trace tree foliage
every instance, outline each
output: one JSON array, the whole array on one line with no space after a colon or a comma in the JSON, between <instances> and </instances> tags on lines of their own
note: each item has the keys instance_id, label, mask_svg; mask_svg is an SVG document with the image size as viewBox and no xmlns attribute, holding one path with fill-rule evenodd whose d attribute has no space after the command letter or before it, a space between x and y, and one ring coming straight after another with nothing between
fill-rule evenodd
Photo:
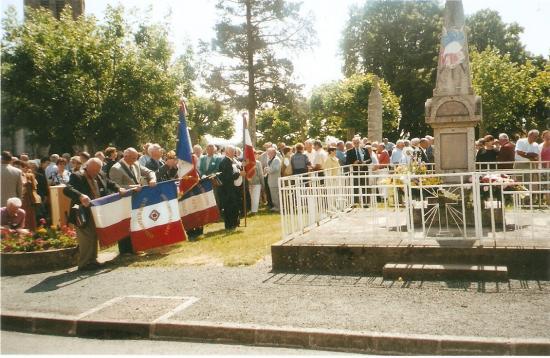
<instances>
[{"instance_id":1,"label":"tree foliage","mask_svg":"<svg viewBox=\"0 0 550 358\"><path fill-rule=\"evenodd\" d=\"M546 71L541 71L528 60L524 65L513 62L510 54L502 55L497 49L489 48L483 52L471 51L471 66L473 78L473 85L476 93L483 98L483 118L481 124L486 132L497 135L501 132L512 134L519 134L532 128L545 129L549 128L550 80L550 66L547 62ZM523 117L526 121L523 127Z\"/></svg>"},{"instance_id":2,"label":"tree foliage","mask_svg":"<svg viewBox=\"0 0 550 358\"><path fill-rule=\"evenodd\" d=\"M151 23L138 19L136 26L130 26L130 20L122 7L108 6L104 21L100 24L93 16L83 16L73 19L70 7L66 7L58 21L48 10L26 8L24 23L17 23L15 10L9 11L3 24L4 30L2 61L2 129L11 130L24 127L30 129L33 142L40 145L51 145L51 151L70 151L85 144L91 150L99 149L111 144L121 148L149 141L156 141L169 148L174 146L177 133L177 100L182 93L192 97L194 91L193 82L196 78L191 48L174 62L172 45L168 40L168 30L165 25ZM208 105L198 106L194 113L198 128L205 123L205 116L199 113L204 110L214 130L223 113L221 106L215 110L215 116ZM227 124L221 124L229 131Z\"/></svg>"},{"instance_id":3,"label":"tree foliage","mask_svg":"<svg viewBox=\"0 0 550 358\"><path fill-rule=\"evenodd\" d=\"M236 110L247 109L249 113L249 125L252 142L256 143L256 111L265 103L279 103L289 99L285 95L297 88L292 81L293 66L291 61L286 58L277 56L277 54L291 50L299 50L309 47L313 42L314 33L311 16L304 16L300 13L301 3L284 0L219 0L216 6L220 14L220 19L215 26L216 36L212 43L215 51L226 63L215 67L208 79L208 87L215 95L228 101Z\"/></svg>"},{"instance_id":4,"label":"tree foliage","mask_svg":"<svg viewBox=\"0 0 550 358\"><path fill-rule=\"evenodd\" d=\"M476 49L481 52L490 47L499 50L501 54L509 54L510 58L513 62L521 63L525 62L527 55L524 46L521 42L520 35L524 29L518 24L514 22L507 24L504 22L497 11L488 9L482 9L466 18L466 25L469 31L468 36L468 40L470 49Z\"/></svg>"},{"instance_id":5,"label":"tree foliage","mask_svg":"<svg viewBox=\"0 0 550 358\"><path fill-rule=\"evenodd\" d=\"M431 97L435 85L439 40L442 29L442 9L437 1L369 1L364 6L352 8L341 44L344 58L344 72L347 77L355 73L373 73L384 79L401 99L402 118L400 128L410 131L412 135L423 135L431 131L424 121L424 101ZM524 29L516 23L505 23L497 12L492 10L481 10L466 18L471 59L475 63L472 69L473 80L484 102L484 114L483 125L487 130L518 132L521 127L520 119L525 117L529 125L540 127L548 118L548 65L548 60L540 56L534 56L526 51L519 38ZM483 52L474 54L475 49Z\"/></svg>"},{"instance_id":6,"label":"tree foliage","mask_svg":"<svg viewBox=\"0 0 550 358\"><path fill-rule=\"evenodd\" d=\"M363 75L355 74L346 79L321 86L315 89L310 100L311 119L309 125L309 136L323 138L329 135L344 138L348 137L347 129L352 129L354 133L366 135L368 126L368 98L374 82L374 74ZM379 83L382 96L383 112L382 118L384 135L395 140L398 135L398 129L401 116L398 97L391 91L390 86L382 79Z\"/></svg>"},{"instance_id":7,"label":"tree foliage","mask_svg":"<svg viewBox=\"0 0 550 358\"><path fill-rule=\"evenodd\" d=\"M424 120L424 101L431 96L435 81L439 41L442 25L441 16L442 10L437 1L367 1L364 6L350 8L350 15L341 43L344 59L344 75L349 76L356 73L373 73L384 79L401 99L402 117L399 128L408 130L414 135L422 135L430 130Z\"/></svg>"}]
</instances>

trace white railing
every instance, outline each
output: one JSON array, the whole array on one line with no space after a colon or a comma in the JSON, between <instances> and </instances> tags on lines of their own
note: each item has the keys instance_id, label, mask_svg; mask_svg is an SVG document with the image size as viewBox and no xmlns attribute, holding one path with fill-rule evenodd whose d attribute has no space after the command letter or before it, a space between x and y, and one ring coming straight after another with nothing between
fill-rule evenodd
<instances>
[{"instance_id":1,"label":"white railing","mask_svg":"<svg viewBox=\"0 0 550 358\"><path fill-rule=\"evenodd\" d=\"M381 168L374 165L362 165L344 167L279 178L279 189L281 204L282 238L291 238L351 211L361 211L361 235L383 235L407 238L453 237L466 238L504 238L511 237L536 239L542 235L550 224L550 169L524 170L495 170L490 173L480 171L468 173L442 174L429 173L420 175L396 172L395 167Z\"/></svg>"}]
</instances>

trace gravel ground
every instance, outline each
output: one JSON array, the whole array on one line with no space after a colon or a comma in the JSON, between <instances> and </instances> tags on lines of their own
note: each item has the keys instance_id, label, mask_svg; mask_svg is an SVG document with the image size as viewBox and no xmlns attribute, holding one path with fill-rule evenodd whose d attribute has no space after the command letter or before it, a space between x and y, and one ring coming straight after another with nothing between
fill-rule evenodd
<instances>
[{"instance_id":1,"label":"gravel ground","mask_svg":"<svg viewBox=\"0 0 550 358\"><path fill-rule=\"evenodd\" d=\"M169 319L174 320L219 323L241 323L291 327L341 329L373 332L498 337L550 338L550 281L511 281L506 284L490 282L416 282L384 281L379 277L300 275L272 273L269 258L254 266L233 268L204 266L181 268L137 268L115 267L89 275L82 275L74 270L14 277L1 277L2 310L26 311L73 315L78 315L116 297L125 295L194 296L198 301ZM124 300L118 303L121 312L128 312L130 301ZM152 306L157 316L163 309L160 304L145 304L144 310ZM135 316L153 318L145 312Z\"/></svg>"}]
</instances>

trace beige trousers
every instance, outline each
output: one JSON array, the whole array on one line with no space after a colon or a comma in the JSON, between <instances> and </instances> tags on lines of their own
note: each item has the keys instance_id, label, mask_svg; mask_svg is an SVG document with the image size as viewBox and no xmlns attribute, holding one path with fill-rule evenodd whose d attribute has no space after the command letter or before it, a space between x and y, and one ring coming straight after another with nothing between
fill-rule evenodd
<instances>
[{"instance_id":1,"label":"beige trousers","mask_svg":"<svg viewBox=\"0 0 550 358\"><path fill-rule=\"evenodd\" d=\"M78 267L81 268L87 265L96 261L98 253L98 242L95 225L91 217L88 221L86 226L82 228L76 228L77 238L78 243L79 247L79 256Z\"/></svg>"}]
</instances>

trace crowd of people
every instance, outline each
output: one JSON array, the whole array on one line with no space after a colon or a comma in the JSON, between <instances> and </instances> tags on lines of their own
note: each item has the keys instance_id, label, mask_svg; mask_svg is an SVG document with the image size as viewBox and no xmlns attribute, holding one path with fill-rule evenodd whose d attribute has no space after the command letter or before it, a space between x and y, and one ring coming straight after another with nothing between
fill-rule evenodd
<instances>
[{"instance_id":1,"label":"crowd of people","mask_svg":"<svg viewBox=\"0 0 550 358\"><path fill-rule=\"evenodd\" d=\"M383 171L391 165L408 164L412 162L434 163L434 151L438 150L433 137L428 135L422 138L400 139L394 143L385 138L380 143L356 135L350 142L334 139L323 142L311 139L289 146L282 142L277 144L268 142L263 145L263 150L255 150L256 167L252 176L247 179L242 149L230 145L218 148L215 144L208 144L204 149L198 144L193 147L194 162L200 177L212 180L216 202L224 219L226 229L231 230L239 226L240 219L245 213L256 214L263 203L273 212L280 211L279 194L279 177L324 170L327 175L337 175L339 166L369 164L371 169ZM41 219L51 223L49 186L65 186L64 192L71 200L71 204L79 204L88 207L90 200L116 192L120 192L143 185L155 186L157 182L178 179L177 157L174 151L165 151L158 143L145 143L141 152L131 147L122 151L112 146L97 152L92 156L87 152L56 154L38 159L31 159L25 152L14 158L9 151L2 151L1 225L12 230L33 231ZM529 163L542 161L545 168L550 167L550 131L546 130L539 136L538 130L532 130L524 137L512 142L504 132L496 139L489 134L476 141L476 162L488 165L490 169L532 168ZM90 237L96 237L89 225L86 230L77 230L78 240L84 251L83 260L78 266L84 268L97 266L97 245L87 245ZM120 254L134 254L129 237L119 241Z\"/></svg>"}]
</instances>

